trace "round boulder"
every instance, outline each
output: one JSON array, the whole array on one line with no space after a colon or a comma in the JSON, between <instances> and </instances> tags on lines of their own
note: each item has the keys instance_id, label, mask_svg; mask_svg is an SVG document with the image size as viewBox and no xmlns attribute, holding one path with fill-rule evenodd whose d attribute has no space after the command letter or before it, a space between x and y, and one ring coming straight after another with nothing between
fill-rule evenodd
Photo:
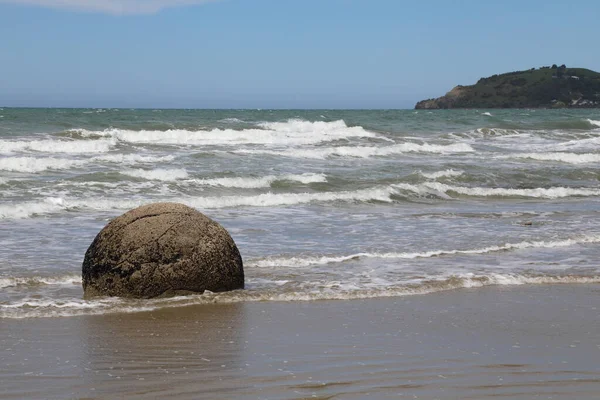
<instances>
[{"instance_id":1,"label":"round boulder","mask_svg":"<svg viewBox=\"0 0 600 400\"><path fill-rule=\"evenodd\" d=\"M134 209L114 219L100 231L86 252L82 268L84 297L103 296L113 296L137 298L151 298L203 292L207 290L218 292L244 288L244 276L242 259L233 239L222 226L194 209L178 203L155 203Z\"/></svg>"}]
</instances>

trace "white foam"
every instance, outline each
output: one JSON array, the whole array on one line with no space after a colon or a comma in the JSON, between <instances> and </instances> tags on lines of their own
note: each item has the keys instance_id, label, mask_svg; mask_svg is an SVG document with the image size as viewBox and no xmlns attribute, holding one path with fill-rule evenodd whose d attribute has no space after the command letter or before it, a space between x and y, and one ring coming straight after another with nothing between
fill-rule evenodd
<instances>
[{"instance_id":1,"label":"white foam","mask_svg":"<svg viewBox=\"0 0 600 400\"><path fill-rule=\"evenodd\" d=\"M99 140L42 140L20 141L10 141L0 140L0 153L7 154L18 152L30 151L46 153L59 153L78 154L101 153L109 152L112 147L116 145L116 140L112 139L103 139Z\"/></svg>"},{"instance_id":2,"label":"white foam","mask_svg":"<svg viewBox=\"0 0 600 400\"><path fill-rule=\"evenodd\" d=\"M81 166L87 163L87 161L49 157L45 158L27 157L7 157L3 158L0 158L0 170L16 172L36 173L48 170L62 170L71 168Z\"/></svg>"},{"instance_id":3,"label":"white foam","mask_svg":"<svg viewBox=\"0 0 600 400\"><path fill-rule=\"evenodd\" d=\"M275 181L294 181L306 184L322 182L326 182L327 180L325 174L304 173L306 174L291 174L278 176L272 175L261 177L252 178L248 177L233 177L206 179L193 179L185 183L192 183L196 185L244 188L265 188L270 187Z\"/></svg>"},{"instance_id":4,"label":"white foam","mask_svg":"<svg viewBox=\"0 0 600 400\"><path fill-rule=\"evenodd\" d=\"M129 170L123 170L119 173L126 175L133 177L149 180L154 180L166 182L180 180L188 178L188 172L184 169L155 169L151 170L137 169L131 169Z\"/></svg>"},{"instance_id":5,"label":"white foam","mask_svg":"<svg viewBox=\"0 0 600 400\"><path fill-rule=\"evenodd\" d=\"M362 258L391 259L407 259L426 258L462 254L484 254L502 251L527 249L530 248L553 248L566 247L581 244L600 243L600 236L586 236L582 237L557 241L525 241L517 243L508 243L476 249L433 250L424 252L391 253L368 253L368 252L339 256L299 257L276 257L253 261L249 261L245 265L250 268L277 268L281 267L288 268L298 268L344 262L358 260Z\"/></svg>"},{"instance_id":6,"label":"white foam","mask_svg":"<svg viewBox=\"0 0 600 400\"><path fill-rule=\"evenodd\" d=\"M554 284L593 284L600 283L600 276L577 276L573 275L555 276L487 273L483 274L465 273L407 281L394 282L384 281L372 284L346 283L338 281L310 282L298 285L296 290L285 289L290 282L286 280L273 281L270 287L264 282L259 282L260 289L255 290L251 288L223 293L213 293L208 291L203 294L161 299L138 300L115 298L100 298L92 300L77 298L49 299L28 297L11 303L0 304L0 318L20 319L25 318L63 317L120 313L133 313L211 303L231 303L265 301L291 301L338 300L418 295L449 290L497 285Z\"/></svg>"},{"instance_id":7,"label":"white foam","mask_svg":"<svg viewBox=\"0 0 600 400\"><path fill-rule=\"evenodd\" d=\"M468 196L487 197L493 196L502 197L524 197L553 199L577 196L596 196L600 195L600 189L558 187L550 188L517 189L507 188L491 188L475 187L471 188L467 187L449 185L437 182L427 182L420 185L404 184L392 185L398 189L411 191L420 194L431 194L438 195L443 198L449 198L447 192L452 192Z\"/></svg>"},{"instance_id":8,"label":"white foam","mask_svg":"<svg viewBox=\"0 0 600 400\"><path fill-rule=\"evenodd\" d=\"M25 141L14 141L0 140L0 154L11 154L18 151L22 151L26 149L29 142Z\"/></svg>"},{"instance_id":9,"label":"white foam","mask_svg":"<svg viewBox=\"0 0 600 400\"><path fill-rule=\"evenodd\" d=\"M313 122L299 119L291 119L284 122L265 122L258 125L266 129L275 131L295 134L296 133L308 133L339 134L346 135L342 132L351 131L362 137L365 133L369 136L374 136L374 134L367 132L360 126L352 127L348 127L343 120L331 121L332 122L317 121Z\"/></svg>"},{"instance_id":10,"label":"white foam","mask_svg":"<svg viewBox=\"0 0 600 400\"><path fill-rule=\"evenodd\" d=\"M402 183L393 185L394 188L400 191L405 191L412 192L420 196L432 196L439 197L444 199L451 200L452 198L443 191L433 188L429 185L425 184L426 183L417 185L411 184Z\"/></svg>"},{"instance_id":11,"label":"white foam","mask_svg":"<svg viewBox=\"0 0 600 400\"><path fill-rule=\"evenodd\" d=\"M222 119L218 122L229 123L241 123L246 122L242 120L237 118L224 118L226 119Z\"/></svg>"},{"instance_id":12,"label":"white foam","mask_svg":"<svg viewBox=\"0 0 600 400\"><path fill-rule=\"evenodd\" d=\"M392 202L391 195L396 191L391 187L383 186L354 191L315 193L267 193L251 196L230 196L167 198L162 201L170 201L181 202L199 209L216 209L238 207L266 207L341 201L346 202L364 202L371 201ZM62 212L66 210L81 209L87 209L105 211L112 211L132 209L147 203L149 199L129 198L62 198L47 198L42 201L0 205L0 219L19 219ZM153 199L154 202L160 199Z\"/></svg>"},{"instance_id":13,"label":"white foam","mask_svg":"<svg viewBox=\"0 0 600 400\"><path fill-rule=\"evenodd\" d=\"M524 148L520 147L521 151L522 150L533 147L532 151L533 150L539 152L556 152L575 151L580 150L585 152L589 152L600 147L600 137L591 137L583 139L579 138L559 143L554 143L549 145L541 146L528 146Z\"/></svg>"},{"instance_id":14,"label":"white foam","mask_svg":"<svg viewBox=\"0 0 600 400\"><path fill-rule=\"evenodd\" d=\"M115 129L109 129L102 131L90 131L79 129L74 131L85 137L99 136L116 138L121 141L131 143L142 143L176 145L196 145L200 146L256 144L263 145L303 145L312 144L355 137L377 137L377 135L360 127L348 127L344 121L326 122L313 122L298 120L290 120L286 122L268 123L261 124L261 128L239 130L227 129L200 130L196 131L176 129L161 131L150 131L146 130L138 131Z\"/></svg>"},{"instance_id":15,"label":"white foam","mask_svg":"<svg viewBox=\"0 0 600 400\"><path fill-rule=\"evenodd\" d=\"M332 157L344 157L363 158L378 157L408 153L425 153L448 154L473 152L474 150L470 145L463 143L459 143L448 145L422 144L409 143L404 143L383 147L371 146L346 146L311 149L301 149L295 148L284 150L265 150L243 149L235 150L234 153L249 154L263 154L288 157L301 158L324 159Z\"/></svg>"},{"instance_id":16,"label":"white foam","mask_svg":"<svg viewBox=\"0 0 600 400\"><path fill-rule=\"evenodd\" d=\"M320 183L327 182L327 178L325 174L309 173L305 173L301 174L289 174L276 177L276 181L285 181L283 180L291 181L295 181L300 182L304 184L316 183Z\"/></svg>"},{"instance_id":17,"label":"white foam","mask_svg":"<svg viewBox=\"0 0 600 400\"><path fill-rule=\"evenodd\" d=\"M121 300L113 298L100 299L89 301L77 298L63 299L60 300L50 299L26 298L22 300L8 304L0 304L0 318L10 318L15 319L49 317L63 317L83 315L91 315L104 314L112 312L127 312L128 310L143 311L151 310L157 308L140 306L136 307L117 307L125 302Z\"/></svg>"},{"instance_id":18,"label":"white foam","mask_svg":"<svg viewBox=\"0 0 600 400\"><path fill-rule=\"evenodd\" d=\"M600 196L600 189L554 187L556 188L513 189L452 186L436 182L427 182L416 185L403 183L386 186L379 186L353 191L309 193L267 193L250 196L179 197L168 197L161 201L178 201L200 209L214 209L240 207L263 207L286 206L311 203L344 202L367 202L371 201L392 202L392 196L401 195L404 190L424 196L432 195L446 199L452 199L447 192L473 196L525 197L553 199L574 196ZM149 201L138 198L73 198L47 198L42 201L0 205L0 219L23 218L44 214L50 214L72 209L89 209L107 211L112 211L135 208ZM187 178L185 170L135 170L129 172L145 179L168 181ZM265 184L265 182L239 182L239 184ZM317 175L314 180L319 182L321 178ZM313 180L313 177L307 177L307 181ZM225 183L237 184L233 181ZM157 202L162 199L152 199Z\"/></svg>"},{"instance_id":19,"label":"white foam","mask_svg":"<svg viewBox=\"0 0 600 400\"><path fill-rule=\"evenodd\" d=\"M433 179L433 180L445 177L457 177L463 175L464 171L458 171L451 169L447 169L447 170L435 172L433 173L425 173L421 172L421 175L429 179Z\"/></svg>"},{"instance_id":20,"label":"white foam","mask_svg":"<svg viewBox=\"0 0 600 400\"><path fill-rule=\"evenodd\" d=\"M470 288L499 285L500 286L509 286L533 284L591 284L600 283L600 276L576 276L572 275L562 276L544 276L513 274L500 274L496 273L482 274L466 273L464 274L457 274L442 278L431 283L439 285L441 290L464 288ZM429 290L425 292L427 293L438 290Z\"/></svg>"},{"instance_id":21,"label":"white foam","mask_svg":"<svg viewBox=\"0 0 600 400\"><path fill-rule=\"evenodd\" d=\"M597 120L590 119L586 120L591 123L590 124L600 127L600 120Z\"/></svg>"},{"instance_id":22,"label":"white foam","mask_svg":"<svg viewBox=\"0 0 600 400\"><path fill-rule=\"evenodd\" d=\"M205 197L190 199L186 202L199 209L212 208L245 207L245 206L258 207L284 206L319 202L332 202L336 201L353 202L377 201L386 202L391 202L390 194L394 191L389 187L378 187L354 191L333 192L319 193L269 193L253 196L237 196Z\"/></svg>"},{"instance_id":23,"label":"white foam","mask_svg":"<svg viewBox=\"0 0 600 400\"><path fill-rule=\"evenodd\" d=\"M55 188L59 188L65 190L70 190L74 187L83 188L90 188L93 190L103 190L110 189L110 193L113 195L126 195L130 196L144 190L153 189L166 194L171 192L167 186L158 184L153 181L136 182L126 181L107 182L105 181L86 181L82 182L69 180L63 180L55 184ZM62 195L66 192L62 191L53 192L53 195Z\"/></svg>"},{"instance_id":24,"label":"white foam","mask_svg":"<svg viewBox=\"0 0 600 400\"><path fill-rule=\"evenodd\" d=\"M485 112L480 115L488 116L492 116L493 115L489 112Z\"/></svg>"},{"instance_id":25,"label":"white foam","mask_svg":"<svg viewBox=\"0 0 600 400\"><path fill-rule=\"evenodd\" d=\"M32 276L30 277L0 277L0 288L14 287L19 286L53 285L81 285L81 276L77 275L63 275L65 276L51 277Z\"/></svg>"},{"instance_id":26,"label":"white foam","mask_svg":"<svg viewBox=\"0 0 600 400\"><path fill-rule=\"evenodd\" d=\"M68 210L80 208L105 211L111 211L136 208L148 202L148 200L109 199L95 198L82 198L72 199L56 197L50 197L43 199L45 200L3 205L0 205L0 219L21 219L39 216L59 213Z\"/></svg>"},{"instance_id":27,"label":"white foam","mask_svg":"<svg viewBox=\"0 0 600 400\"><path fill-rule=\"evenodd\" d=\"M110 154L106 155L94 157L93 156L92 161L109 162L129 165L139 163L155 163L168 162L172 161L176 158L172 155L164 156L146 156L138 154Z\"/></svg>"},{"instance_id":28,"label":"white foam","mask_svg":"<svg viewBox=\"0 0 600 400\"><path fill-rule=\"evenodd\" d=\"M63 200L59 198L47 198L41 201L27 202L23 202L8 204L0 204L0 219L20 219L27 218L39 215L51 214L61 212L67 208Z\"/></svg>"},{"instance_id":29,"label":"white foam","mask_svg":"<svg viewBox=\"0 0 600 400\"><path fill-rule=\"evenodd\" d=\"M542 161L555 161L573 164L577 164L594 163L600 162L600 154L587 153L583 154L577 153L522 153L516 154L506 157L517 158L530 159Z\"/></svg>"}]
</instances>

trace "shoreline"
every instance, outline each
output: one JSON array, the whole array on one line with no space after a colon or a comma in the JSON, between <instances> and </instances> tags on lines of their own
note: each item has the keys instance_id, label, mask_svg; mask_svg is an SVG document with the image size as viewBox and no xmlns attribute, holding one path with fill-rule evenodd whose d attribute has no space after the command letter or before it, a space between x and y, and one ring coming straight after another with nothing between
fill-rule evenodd
<instances>
[{"instance_id":1,"label":"shoreline","mask_svg":"<svg viewBox=\"0 0 600 400\"><path fill-rule=\"evenodd\" d=\"M0 339L3 356L0 365L0 399L35 398L130 398L135 399L168 398L179 399L241 398L290 399L433 398L450 399L504 397L515 399L539 397L559 399L594 399L600 391L600 305L600 284L559 284L461 289L413 296L347 300L323 300L311 302L257 302L199 305L137 313L13 320L4 319Z\"/></svg>"}]
</instances>

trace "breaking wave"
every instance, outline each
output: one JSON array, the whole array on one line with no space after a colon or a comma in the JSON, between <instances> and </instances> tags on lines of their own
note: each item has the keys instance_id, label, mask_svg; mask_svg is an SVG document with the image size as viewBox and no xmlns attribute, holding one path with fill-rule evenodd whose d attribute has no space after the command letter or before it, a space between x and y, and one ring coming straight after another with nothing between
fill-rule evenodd
<instances>
[{"instance_id":1,"label":"breaking wave","mask_svg":"<svg viewBox=\"0 0 600 400\"><path fill-rule=\"evenodd\" d=\"M350 138L359 138L378 137L375 133L370 132L359 126L355 127L350 127L342 120L331 122L314 122L299 120L289 120L285 122L261 123L257 128L240 130L229 129L197 130L172 129L163 131L157 130L142 130L138 131L119 129L109 129L102 131L90 131L79 129L70 131L84 137L110 137L123 142L134 143L178 145L192 145L205 146L255 144L264 145L305 145Z\"/></svg>"},{"instance_id":2,"label":"breaking wave","mask_svg":"<svg viewBox=\"0 0 600 400\"><path fill-rule=\"evenodd\" d=\"M117 298L100 298L92 300L85 300L79 297L60 299L48 299L28 297L10 303L0 304L0 318L20 319L27 318L67 317L83 315L92 315L145 312L160 309L215 303L230 303L268 301L289 301L342 300L418 295L458 289L499 285L506 286L540 284L579 284L600 283L600 276L557 275L553 276L538 275L487 273L478 274L466 273L435 277L424 277L420 280L409 282L386 283L380 286L372 286L342 285L337 281L316 282L312 285L300 285L287 288L289 281L265 282L249 280L247 289L221 293L206 292L202 294L161 299L151 299L137 300Z\"/></svg>"},{"instance_id":3,"label":"breaking wave","mask_svg":"<svg viewBox=\"0 0 600 400\"><path fill-rule=\"evenodd\" d=\"M271 187L272 184L279 181L290 181L299 182L304 184L328 182L325 174L304 173L306 174L292 174L276 176L272 175L261 177L230 177L206 179L195 179L185 182L188 183L192 183L196 185L207 186L227 187L234 188L266 188Z\"/></svg>"},{"instance_id":4,"label":"breaking wave","mask_svg":"<svg viewBox=\"0 0 600 400\"><path fill-rule=\"evenodd\" d=\"M43 277L39 276L23 277L0 277L0 289L9 287L30 286L53 285L80 285L82 280L80 275L63 275L65 276L53 277Z\"/></svg>"},{"instance_id":5,"label":"breaking wave","mask_svg":"<svg viewBox=\"0 0 600 400\"><path fill-rule=\"evenodd\" d=\"M588 122L592 125L596 127L600 127L600 122L599 120L587 119Z\"/></svg>"},{"instance_id":6,"label":"breaking wave","mask_svg":"<svg viewBox=\"0 0 600 400\"><path fill-rule=\"evenodd\" d=\"M50 157L46 158L26 157L6 157L4 158L0 158L0 170L15 172L36 173L48 170L63 170L84 165L88 162L84 160L78 160L58 158Z\"/></svg>"},{"instance_id":7,"label":"breaking wave","mask_svg":"<svg viewBox=\"0 0 600 400\"><path fill-rule=\"evenodd\" d=\"M106 162L116 163L121 164L126 164L147 163L149 164L174 161L175 157L171 155L165 156L146 156L138 154L108 154L110 155L97 156L92 159L93 161Z\"/></svg>"},{"instance_id":8,"label":"breaking wave","mask_svg":"<svg viewBox=\"0 0 600 400\"><path fill-rule=\"evenodd\" d=\"M366 202L371 201L392 202L390 196L393 192L393 189L389 187L381 187L379 188L372 188L354 191L315 193L267 193L254 196L233 196L193 198L186 202L194 207L201 209L208 208L208 209L232 207L255 207L286 206L300 204L305 204L315 202L333 202L337 201L350 202Z\"/></svg>"},{"instance_id":9,"label":"breaking wave","mask_svg":"<svg viewBox=\"0 0 600 400\"><path fill-rule=\"evenodd\" d=\"M516 243L508 243L476 249L458 250L435 250L423 252L393 253L358 253L349 255L339 256L301 257L281 257L267 258L248 263L247 266L251 268L276 268L280 267L293 268L298 268L335 263L341 263L351 261L356 261L363 258L392 259L406 259L427 258L461 254L470 255L484 254L503 251L533 248L551 248L566 247L581 244L596 243L600 243L600 236L586 236L581 238L568 239L557 241L524 241Z\"/></svg>"},{"instance_id":10,"label":"breaking wave","mask_svg":"<svg viewBox=\"0 0 600 400\"><path fill-rule=\"evenodd\" d=\"M559 187L547 188L516 189L508 188L465 187L449 185L437 182L427 182L419 185L407 184L397 184L393 186L399 189L416 193L420 195L432 195L447 199L451 198L448 193L456 193L460 195L479 197L521 197L553 199L569 197L577 197L596 196L600 195L600 189Z\"/></svg>"},{"instance_id":11,"label":"breaking wave","mask_svg":"<svg viewBox=\"0 0 600 400\"><path fill-rule=\"evenodd\" d=\"M267 150L241 149L233 151L234 153L245 154L260 154L300 158L325 159L332 157L348 157L361 158L380 157L408 153L431 153L442 154L465 153L474 152L474 150L470 145L463 143L459 143L447 145L424 144L408 143L403 143L384 147L368 146L346 146L323 148L309 149L293 148L286 150Z\"/></svg>"},{"instance_id":12,"label":"breaking wave","mask_svg":"<svg viewBox=\"0 0 600 400\"><path fill-rule=\"evenodd\" d=\"M124 170L120 171L120 173L131 177L144 179L149 180L154 180L166 182L180 180L188 178L188 172L184 169L155 169L151 170L137 169L130 170Z\"/></svg>"},{"instance_id":13,"label":"breaking wave","mask_svg":"<svg viewBox=\"0 0 600 400\"><path fill-rule=\"evenodd\" d=\"M86 141L76 140L43 140L21 141L12 141L0 140L0 153L9 154L16 152L32 151L36 152L53 153L83 154L96 153L104 153L109 152L112 147L116 145L116 140L112 139L103 139L99 140L90 140Z\"/></svg>"},{"instance_id":14,"label":"breaking wave","mask_svg":"<svg viewBox=\"0 0 600 400\"><path fill-rule=\"evenodd\" d=\"M514 158L529 159L541 161L554 161L567 163L574 164L595 163L600 162L600 154L593 154L589 153L585 154L573 153L522 153L508 156L506 157Z\"/></svg>"},{"instance_id":15,"label":"breaking wave","mask_svg":"<svg viewBox=\"0 0 600 400\"><path fill-rule=\"evenodd\" d=\"M199 209L215 209L235 207L256 207L285 206L318 202L366 202L371 201L392 202L391 195L395 192L393 188L388 186L351 191L312 193L267 193L250 196L221 196L174 198L165 199L164 201L177 201ZM39 215L59 213L69 210L86 209L106 211L114 211L134 208L144 204L150 200L127 199L76 198L47 197L43 200L9 205L0 205L0 219L21 219Z\"/></svg>"},{"instance_id":16,"label":"breaking wave","mask_svg":"<svg viewBox=\"0 0 600 400\"><path fill-rule=\"evenodd\" d=\"M458 171L451 169L430 173L426 173L420 172L420 174L426 178L435 180L436 179L447 177L457 177L463 175L464 171Z\"/></svg>"},{"instance_id":17,"label":"breaking wave","mask_svg":"<svg viewBox=\"0 0 600 400\"><path fill-rule=\"evenodd\" d=\"M81 167L91 162L106 162L129 165L140 164L153 164L163 162L168 162L174 160L175 156L145 156L134 154L106 154L108 155L96 156L87 159L83 158L76 159L70 158L44 157L20 156L11 156L0 158L0 170L12 172L31 173L37 173L49 170L67 170L76 167Z\"/></svg>"},{"instance_id":18,"label":"breaking wave","mask_svg":"<svg viewBox=\"0 0 600 400\"><path fill-rule=\"evenodd\" d=\"M172 182L177 181L182 184L200 186L228 187L233 188L269 188L274 182L283 181L293 181L305 184L323 182L327 181L325 174L315 174L311 173L301 174L290 174L278 176L272 175L261 177L232 177L197 179L188 179L190 174L184 169L155 169L151 170L139 169L120 170L121 174L141 179L168 182Z\"/></svg>"},{"instance_id":19,"label":"breaking wave","mask_svg":"<svg viewBox=\"0 0 600 400\"><path fill-rule=\"evenodd\" d=\"M0 220L5 219L20 219L29 218L34 216L52 214L61 212L67 209L64 200L60 198L48 197L40 201L23 202L16 204L0 204Z\"/></svg>"},{"instance_id":20,"label":"breaking wave","mask_svg":"<svg viewBox=\"0 0 600 400\"><path fill-rule=\"evenodd\" d=\"M600 196L600 189L559 187L523 189L471 187L455 186L432 181L419 184L411 184L403 183L374 187L352 191L285 193L275 193L271 192L255 195L211 196L203 197L173 197L162 199L153 199L153 201L177 201L199 209L219 209L224 208L289 206L312 203L349 202L380 202L391 203L400 198L409 199L416 197L435 197L448 200L454 199L450 194L455 193L461 195L477 197L517 197L553 199L571 197ZM13 204L0 205L0 219L17 219L81 209L108 211L114 211L135 208L149 201L136 198L84 198L48 197L43 200ZM132 170L131 174L148 179L163 181L169 181L186 178L186 170ZM268 184L268 179L263 181L259 178L255 181L222 181L221 184L255 186ZM317 175L304 177L305 182L322 182L323 177ZM219 184L218 178L209 184ZM406 191L414 195L407 195Z\"/></svg>"}]
</instances>

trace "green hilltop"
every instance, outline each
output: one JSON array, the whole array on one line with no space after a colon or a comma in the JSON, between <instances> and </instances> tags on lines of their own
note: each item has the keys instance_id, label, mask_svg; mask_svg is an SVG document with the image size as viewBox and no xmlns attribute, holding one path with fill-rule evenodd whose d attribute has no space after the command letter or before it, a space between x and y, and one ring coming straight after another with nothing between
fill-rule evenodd
<instances>
[{"instance_id":1,"label":"green hilltop","mask_svg":"<svg viewBox=\"0 0 600 400\"><path fill-rule=\"evenodd\" d=\"M558 66L554 65L550 67L533 68L529 70L511 72L480 79L475 85L467 86L457 86L445 95L439 98L420 101L416 104L415 109L485 108L600 108L600 73L585 68L568 68L564 65Z\"/></svg>"}]
</instances>

